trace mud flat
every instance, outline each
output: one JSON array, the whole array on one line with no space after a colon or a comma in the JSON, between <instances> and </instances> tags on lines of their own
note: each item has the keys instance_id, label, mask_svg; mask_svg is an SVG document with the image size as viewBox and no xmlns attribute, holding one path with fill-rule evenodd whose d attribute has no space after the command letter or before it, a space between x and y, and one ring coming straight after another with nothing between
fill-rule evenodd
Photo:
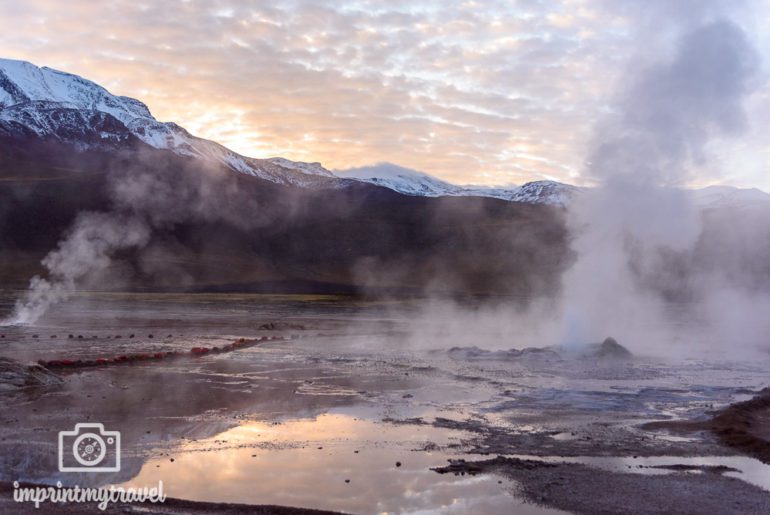
<instances>
[{"instance_id":1,"label":"mud flat","mask_svg":"<svg viewBox=\"0 0 770 515\"><path fill-rule=\"evenodd\" d=\"M414 304L391 302L387 305L337 297L227 295L83 294L32 327L2 328L0 356L14 361L7 375L15 383L0 394L0 481L4 481L0 512L26 512L9 499L8 486L13 480L38 484L151 486L161 479L172 502L161 509L171 513L251 509L291 514L275 505L353 513L394 512L495 513L770 513L770 468L758 442L767 442L767 374L770 356L745 362L701 359L666 360L615 351L579 355L481 336L459 344L440 338L415 345L403 329ZM57 434L81 422L99 422L121 433L123 460L119 471L101 474L60 472L57 467ZM58 368L56 380L26 381L30 372L47 379L43 370L17 365L41 360L90 364L86 367ZM172 352L175 359L112 361L108 367L90 363L115 355L165 355ZM227 346L242 339L255 345ZM192 352L215 347L228 352ZM121 506L128 511L146 508Z\"/></svg>"},{"instance_id":2,"label":"mud flat","mask_svg":"<svg viewBox=\"0 0 770 515\"><path fill-rule=\"evenodd\" d=\"M735 478L722 476L721 469L694 466L681 472L664 475L648 475L613 472L575 463L553 462L502 457L471 462L455 462L435 470L440 473L467 474L490 473L504 475L520 484L517 493L534 502L571 512L588 514L605 513L714 513L726 514L767 513L770 508L770 497L766 491Z\"/></svg>"},{"instance_id":3,"label":"mud flat","mask_svg":"<svg viewBox=\"0 0 770 515\"><path fill-rule=\"evenodd\" d=\"M656 430L664 430L680 434L689 434L701 431L710 431L718 437L720 442L726 446L733 448L752 456L765 463L770 463L770 388L765 388L754 397L748 400L730 405L721 410L708 420L683 420L651 422L644 425L645 429Z\"/></svg>"}]
</instances>

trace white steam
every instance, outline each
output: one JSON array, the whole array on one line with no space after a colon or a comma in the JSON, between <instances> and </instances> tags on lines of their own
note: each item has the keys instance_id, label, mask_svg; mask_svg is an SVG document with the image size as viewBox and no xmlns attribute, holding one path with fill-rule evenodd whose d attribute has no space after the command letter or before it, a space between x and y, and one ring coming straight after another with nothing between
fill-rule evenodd
<instances>
[{"instance_id":1,"label":"white steam","mask_svg":"<svg viewBox=\"0 0 770 515\"><path fill-rule=\"evenodd\" d=\"M651 341L663 339L672 306L662 298L661 289L676 287L677 274L671 272L670 263L678 258L685 260L693 253L702 233L701 215L681 188L707 159L708 143L716 138L739 135L746 125L742 103L750 91L757 67L757 58L742 30L726 18L717 17L693 26L687 22L676 37L675 50L630 78L618 98L611 115L597 128L595 149L590 153L587 175L600 186L582 194L570 208L570 223L577 260L564 276L563 340L567 345L598 340L610 334L633 347L649 348ZM713 305L712 291L699 291L705 305Z\"/></svg>"},{"instance_id":2,"label":"white steam","mask_svg":"<svg viewBox=\"0 0 770 515\"><path fill-rule=\"evenodd\" d=\"M240 228L249 228L267 222L259 213L256 201L245 192L240 191L234 175L214 163L200 163L183 168L174 162L164 168L164 154L137 152L134 166L105 172L113 209L106 212L81 212L57 246L41 262L47 269L47 277L36 276L31 279L29 288L16 303L13 312L7 319L0 321L0 325L33 324L55 304L65 300L88 279L108 268L116 254L122 251L141 251L146 248L156 234L183 222L222 221Z\"/></svg>"},{"instance_id":3,"label":"white steam","mask_svg":"<svg viewBox=\"0 0 770 515\"><path fill-rule=\"evenodd\" d=\"M16 303L12 315L1 325L13 325L34 323L54 304L67 299L76 289L79 281L88 275L108 268L114 253L124 249L145 246L149 240L151 232L147 223L135 216L110 213L86 212L79 214L68 234L42 261L48 272L47 279L36 276L31 279L29 288Z\"/></svg>"}]
</instances>

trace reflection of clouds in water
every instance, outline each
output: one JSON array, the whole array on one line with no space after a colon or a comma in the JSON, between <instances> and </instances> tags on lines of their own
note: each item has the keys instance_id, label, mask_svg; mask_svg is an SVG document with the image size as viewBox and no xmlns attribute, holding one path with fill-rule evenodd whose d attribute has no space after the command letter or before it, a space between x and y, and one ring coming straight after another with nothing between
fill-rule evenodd
<instances>
[{"instance_id":1,"label":"reflection of clouds in water","mask_svg":"<svg viewBox=\"0 0 770 515\"><path fill-rule=\"evenodd\" d=\"M496 476L458 477L440 475L428 469L445 464L446 456L433 453L411 451L428 441L444 446L463 433L424 426L377 423L351 415L328 414L312 419L293 420L278 424L250 422L207 439L182 446L178 452L169 453L176 459L172 464L166 457L148 461L138 475L128 483L138 485L163 479L170 496L196 500L289 505L342 510L361 513L446 509L482 513L516 506L516 502L506 491L509 482L500 485ZM272 448L265 449L265 444L272 444ZM403 466L395 467L396 460Z\"/></svg>"}]
</instances>

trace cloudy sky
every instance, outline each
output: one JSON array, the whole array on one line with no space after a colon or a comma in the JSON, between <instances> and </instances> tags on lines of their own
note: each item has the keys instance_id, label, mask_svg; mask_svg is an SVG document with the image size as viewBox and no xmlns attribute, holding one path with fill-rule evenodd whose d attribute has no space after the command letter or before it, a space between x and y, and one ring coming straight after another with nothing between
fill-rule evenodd
<instances>
[{"instance_id":1,"label":"cloudy sky","mask_svg":"<svg viewBox=\"0 0 770 515\"><path fill-rule=\"evenodd\" d=\"M160 121L175 121L197 135L215 140L243 154L255 157L282 156L297 160L320 161L329 169L358 167L386 161L420 170L456 183L507 184L545 178L580 183L595 124L607 113L620 83L651 55L665 54L670 25L710 0L674 0L667 9L645 9L657 0L529 0L507 1L395 0L181 1L0 0L0 46L2 57L21 59L82 75L117 93L142 99ZM769 189L770 143L763 135L770 132L770 92L759 78L746 104L750 129L736 141L714 143L697 185L720 182ZM757 1L725 14L739 22L756 48L770 49L770 6Z\"/></svg>"}]
</instances>

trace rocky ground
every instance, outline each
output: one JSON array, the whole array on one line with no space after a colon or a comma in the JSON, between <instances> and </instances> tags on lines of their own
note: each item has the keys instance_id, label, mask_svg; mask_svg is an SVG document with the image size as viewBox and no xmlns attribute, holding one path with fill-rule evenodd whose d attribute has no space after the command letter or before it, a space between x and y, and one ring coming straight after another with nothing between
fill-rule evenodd
<instances>
[{"instance_id":1,"label":"rocky ground","mask_svg":"<svg viewBox=\"0 0 770 515\"><path fill-rule=\"evenodd\" d=\"M767 464L768 419L767 360L761 357L749 362L699 359L671 360L629 354L618 342L607 340L576 352L558 348L517 348L481 338L459 345L438 341L415 348L392 309L339 299L205 296L173 299L150 297L88 299L32 327L5 328L0 339L0 415L1 511L23 513L27 507L10 501L11 481L92 485L168 482L171 502L151 509L165 513L228 512L301 513L278 505L356 513L421 511L493 513L664 513L767 513L770 509L770 468ZM98 477L57 472L56 433L88 420L121 430L124 460L121 472ZM98 367L94 360L116 355L175 353L174 360L114 362ZM38 359L90 364L47 371L33 363ZM236 342L276 336L250 346L226 347ZM194 353L191 349L215 347L228 352ZM121 505L112 509L131 512L148 508ZM209 476L217 489L199 481Z\"/></svg>"}]
</instances>

